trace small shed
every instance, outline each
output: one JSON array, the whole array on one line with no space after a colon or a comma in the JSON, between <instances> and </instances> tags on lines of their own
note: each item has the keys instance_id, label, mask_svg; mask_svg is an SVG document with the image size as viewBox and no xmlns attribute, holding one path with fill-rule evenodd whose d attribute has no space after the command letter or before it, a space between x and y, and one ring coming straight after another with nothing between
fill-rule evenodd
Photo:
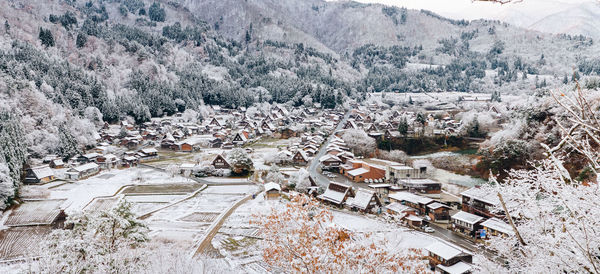
<instances>
[{"instance_id":1,"label":"small shed","mask_svg":"<svg viewBox=\"0 0 600 274\"><path fill-rule=\"evenodd\" d=\"M277 199L280 197L281 187L279 184L273 182L269 182L264 185L265 191L265 196L267 200L270 200Z\"/></svg>"}]
</instances>

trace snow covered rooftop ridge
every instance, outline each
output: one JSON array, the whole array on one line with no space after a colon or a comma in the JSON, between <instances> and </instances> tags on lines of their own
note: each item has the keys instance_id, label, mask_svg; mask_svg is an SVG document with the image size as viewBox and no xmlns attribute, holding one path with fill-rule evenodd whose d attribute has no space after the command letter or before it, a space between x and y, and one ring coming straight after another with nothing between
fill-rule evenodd
<instances>
[{"instance_id":1,"label":"snow covered rooftop ridge","mask_svg":"<svg viewBox=\"0 0 600 274\"><path fill-rule=\"evenodd\" d=\"M451 216L452 219L456 219L467 223L470 224L474 224L484 219L483 217L476 215L464 211L460 211Z\"/></svg>"},{"instance_id":2,"label":"snow covered rooftop ridge","mask_svg":"<svg viewBox=\"0 0 600 274\"><path fill-rule=\"evenodd\" d=\"M54 176L54 172L47 166L41 166L33 168L32 167L32 171L36 177L37 178L39 179L49 177Z\"/></svg>"},{"instance_id":3,"label":"snow covered rooftop ridge","mask_svg":"<svg viewBox=\"0 0 600 274\"><path fill-rule=\"evenodd\" d=\"M482 226L495 230L508 235L514 235L514 232L511 226L503 221L497 218L491 218L481 223Z\"/></svg>"},{"instance_id":4,"label":"snow covered rooftop ridge","mask_svg":"<svg viewBox=\"0 0 600 274\"><path fill-rule=\"evenodd\" d=\"M367 208L375 192L370 190L364 189L360 188L362 189L358 189L354 198L350 204L350 206L351 206L364 210Z\"/></svg>"},{"instance_id":5,"label":"snow covered rooftop ridge","mask_svg":"<svg viewBox=\"0 0 600 274\"><path fill-rule=\"evenodd\" d=\"M443 241L439 240L434 243L426 247L425 249L430 252L434 254L439 256L445 260L449 260L458 256L473 255L471 252L453 244Z\"/></svg>"},{"instance_id":6,"label":"snow covered rooftop ridge","mask_svg":"<svg viewBox=\"0 0 600 274\"><path fill-rule=\"evenodd\" d=\"M498 197L493 192L489 192L486 190L482 188L477 187L473 187L461 193L462 196L466 196L473 199L479 200L486 203L494 205L499 205L500 203Z\"/></svg>"},{"instance_id":7,"label":"snow covered rooftop ridge","mask_svg":"<svg viewBox=\"0 0 600 274\"><path fill-rule=\"evenodd\" d=\"M281 190L281 186L278 184L273 182L269 182L264 184L265 191L274 190L282 191Z\"/></svg>"},{"instance_id":8,"label":"snow covered rooftop ridge","mask_svg":"<svg viewBox=\"0 0 600 274\"><path fill-rule=\"evenodd\" d=\"M389 198L394 199L400 201L407 201L416 204L428 204L434 201L433 199L416 195L412 193L406 192L398 192L389 195Z\"/></svg>"},{"instance_id":9,"label":"snow covered rooftop ridge","mask_svg":"<svg viewBox=\"0 0 600 274\"><path fill-rule=\"evenodd\" d=\"M473 266L470 264L466 263L462 261L460 261L451 266L438 265L437 267L446 272L450 274L458 274L469 273L473 270Z\"/></svg>"}]
</instances>

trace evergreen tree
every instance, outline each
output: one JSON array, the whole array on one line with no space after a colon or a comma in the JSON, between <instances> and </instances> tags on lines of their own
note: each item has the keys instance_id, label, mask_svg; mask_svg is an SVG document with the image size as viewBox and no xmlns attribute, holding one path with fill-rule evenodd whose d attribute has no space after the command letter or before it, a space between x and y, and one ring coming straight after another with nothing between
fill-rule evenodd
<instances>
[{"instance_id":1,"label":"evergreen tree","mask_svg":"<svg viewBox=\"0 0 600 274\"><path fill-rule=\"evenodd\" d=\"M399 124L398 129L399 133L405 137L408 132L408 127L409 129L408 123L406 117L402 118Z\"/></svg>"},{"instance_id":2,"label":"evergreen tree","mask_svg":"<svg viewBox=\"0 0 600 274\"><path fill-rule=\"evenodd\" d=\"M9 33L10 27L10 26L8 22L8 20L5 20L4 24L5 32L8 33Z\"/></svg>"},{"instance_id":3,"label":"evergreen tree","mask_svg":"<svg viewBox=\"0 0 600 274\"><path fill-rule=\"evenodd\" d=\"M161 7L159 3L155 2L149 7L148 12L149 18L153 21L160 22L164 22L166 18L166 14L165 10Z\"/></svg>"},{"instance_id":4,"label":"evergreen tree","mask_svg":"<svg viewBox=\"0 0 600 274\"><path fill-rule=\"evenodd\" d=\"M59 128L59 135L60 141L59 148L59 152L63 159L68 159L79 153L78 144L76 140L70 131L62 124Z\"/></svg>"},{"instance_id":5,"label":"evergreen tree","mask_svg":"<svg viewBox=\"0 0 600 274\"><path fill-rule=\"evenodd\" d=\"M42 44L43 45L47 47L51 47L55 46L55 44L53 36L50 30L40 27L39 32L39 38Z\"/></svg>"},{"instance_id":6,"label":"evergreen tree","mask_svg":"<svg viewBox=\"0 0 600 274\"><path fill-rule=\"evenodd\" d=\"M77 48L81 48L84 47L87 41L87 35L81 32L77 34L76 40L76 44Z\"/></svg>"},{"instance_id":7,"label":"evergreen tree","mask_svg":"<svg viewBox=\"0 0 600 274\"><path fill-rule=\"evenodd\" d=\"M145 16L146 14L146 10L143 8L140 9L138 14L141 16Z\"/></svg>"},{"instance_id":8,"label":"evergreen tree","mask_svg":"<svg viewBox=\"0 0 600 274\"><path fill-rule=\"evenodd\" d=\"M251 38L250 32L247 30L246 29L245 38L245 42L248 43L250 42Z\"/></svg>"},{"instance_id":9,"label":"evergreen tree","mask_svg":"<svg viewBox=\"0 0 600 274\"><path fill-rule=\"evenodd\" d=\"M569 81L567 73L566 72L563 78L563 82L562 80L563 84L568 84Z\"/></svg>"},{"instance_id":10,"label":"evergreen tree","mask_svg":"<svg viewBox=\"0 0 600 274\"><path fill-rule=\"evenodd\" d=\"M24 140L25 136L22 126L18 118L13 114L9 112L0 112L0 162L5 162L8 167L11 180L16 189L17 189L20 183L23 167L26 161L27 152Z\"/></svg>"}]
</instances>

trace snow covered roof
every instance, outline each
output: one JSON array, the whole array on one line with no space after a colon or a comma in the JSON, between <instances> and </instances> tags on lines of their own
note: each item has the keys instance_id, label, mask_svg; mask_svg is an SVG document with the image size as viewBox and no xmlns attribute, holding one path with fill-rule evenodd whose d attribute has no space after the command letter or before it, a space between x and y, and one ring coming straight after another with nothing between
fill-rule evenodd
<instances>
[{"instance_id":1,"label":"snow covered roof","mask_svg":"<svg viewBox=\"0 0 600 274\"><path fill-rule=\"evenodd\" d=\"M441 264L440 263L437 267L447 273L452 274L458 274L469 273L473 270L473 266L469 264L462 261L460 261L455 264L451 266L445 266Z\"/></svg>"},{"instance_id":2,"label":"snow covered roof","mask_svg":"<svg viewBox=\"0 0 600 274\"><path fill-rule=\"evenodd\" d=\"M362 210L365 210L368 206L375 193L375 192L360 188L362 189L358 189L354 198L349 204L350 206L358 208Z\"/></svg>"},{"instance_id":3,"label":"snow covered roof","mask_svg":"<svg viewBox=\"0 0 600 274\"><path fill-rule=\"evenodd\" d=\"M434 210L440 208L444 207L448 208L449 207L443 204L438 202L433 202L435 203L432 203L426 206L429 208Z\"/></svg>"},{"instance_id":4,"label":"snow covered roof","mask_svg":"<svg viewBox=\"0 0 600 274\"><path fill-rule=\"evenodd\" d=\"M397 202L393 202L386 206L386 208L397 213L402 213L406 211L415 211L415 209Z\"/></svg>"},{"instance_id":5,"label":"snow covered roof","mask_svg":"<svg viewBox=\"0 0 600 274\"><path fill-rule=\"evenodd\" d=\"M329 201L337 204L341 204L344 200L347 194L351 187L340 183L330 182L330 183L328 187L323 194L319 195L318 198L321 199Z\"/></svg>"},{"instance_id":6,"label":"snow covered roof","mask_svg":"<svg viewBox=\"0 0 600 274\"><path fill-rule=\"evenodd\" d=\"M78 172L81 172L92 169L100 167L97 164L92 162L93 163L89 163L82 165L71 168L75 170Z\"/></svg>"},{"instance_id":7,"label":"snow covered roof","mask_svg":"<svg viewBox=\"0 0 600 274\"><path fill-rule=\"evenodd\" d=\"M387 188L391 187L391 184L372 184L370 185L369 186L369 187L374 188Z\"/></svg>"},{"instance_id":8,"label":"snow covered roof","mask_svg":"<svg viewBox=\"0 0 600 274\"><path fill-rule=\"evenodd\" d=\"M269 182L264 184L265 191L274 190L281 191L281 188L279 184L273 182Z\"/></svg>"},{"instance_id":9,"label":"snow covered roof","mask_svg":"<svg viewBox=\"0 0 600 274\"><path fill-rule=\"evenodd\" d=\"M470 224L474 224L484 219L483 217L476 215L464 211L460 211L450 217L453 219L456 219L467 223Z\"/></svg>"},{"instance_id":10,"label":"snow covered roof","mask_svg":"<svg viewBox=\"0 0 600 274\"><path fill-rule=\"evenodd\" d=\"M485 227L495 230L508 235L514 235L514 231L510 225L497 218L491 218L481 223L482 226Z\"/></svg>"},{"instance_id":11,"label":"snow covered roof","mask_svg":"<svg viewBox=\"0 0 600 274\"><path fill-rule=\"evenodd\" d=\"M423 219L417 216L409 214L410 215L408 215L404 218L410 221L422 221Z\"/></svg>"},{"instance_id":12,"label":"snow covered roof","mask_svg":"<svg viewBox=\"0 0 600 274\"><path fill-rule=\"evenodd\" d=\"M398 181L400 181L402 185L440 185L441 183L437 181L430 179L401 179Z\"/></svg>"},{"instance_id":13,"label":"snow covered roof","mask_svg":"<svg viewBox=\"0 0 600 274\"><path fill-rule=\"evenodd\" d=\"M370 171L364 168L358 168L347 172L350 176L356 176L364 174Z\"/></svg>"},{"instance_id":14,"label":"snow covered roof","mask_svg":"<svg viewBox=\"0 0 600 274\"><path fill-rule=\"evenodd\" d=\"M336 156L329 154L327 154L323 156L319 159L319 162L330 161L337 161L341 162L341 159L340 159Z\"/></svg>"},{"instance_id":15,"label":"snow covered roof","mask_svg":"<svg viewBox=\"0 0 600 274\"><path fill-rule=\"evenodd\" d=\"M449 260L458 256L471 255L472 257L472 253L464 249L452 244L446 242L440 241L436 241L436 242L426 247L426 250L434 254L439 256L445 260Z\"/></svg>"},{"instance_id":16,"label":"snow covered roof","mask_svg":"<svg viewBox=\"0 0 600 274\"><path fill-rule=\"evenodd\" d=\"M461 193L462 196L466 196L489 204L495 205L499 205L499 200L497 196L493 192L489 192L481 188L475 187L473 187Z\"/></svg>"},{"instance_id":17,"label":"snow covered roof","mask_svg":"<svg viewBox=\"0 0 600 274\"><path fill-rule=\"evenodd\" d=\"M142 151L141 152L145 153L143 154L157 153L158 151L154 148L145 148L140 150Z\"/></svg>"},{"instance_id":18,"label":"snow covered roof","mask_svg":"<svg viewBox=\"0 0 600 274\"><path fill-rule=\"evenodd\" d=\"M388 197L395 200L402 201L407 201L416 204L428 204L434 201L433 199L416 195L408 192L399 192L391 194Z\"/></svg>"},{"instance_id":19,"label":"snow covered roof","mask_svg":"<svg viewBox=\"0 0 600 274\"><path fill-rule=\"evenodd\" d=\"M40 167L32 168L32 172L36 177L38 179L54 176L55 175L53 171L47 166L42 166Z\"/></svg>"}]
</instances>

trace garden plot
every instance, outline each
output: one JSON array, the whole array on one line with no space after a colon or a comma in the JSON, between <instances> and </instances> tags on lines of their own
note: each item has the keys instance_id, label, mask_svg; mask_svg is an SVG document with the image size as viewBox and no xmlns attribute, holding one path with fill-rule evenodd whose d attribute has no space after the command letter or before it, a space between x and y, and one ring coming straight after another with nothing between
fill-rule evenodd
<instances>
[{"instance_id":1,"label":"garden plot","mask_svg":"<svg viewBox=\"0 0 600 274\"><path fill-rule=\"evenodd\" d=\"M27 201L14 209L13 209L3 225L8 226L20 226L43 225L49 225L56 221L61 214L61 207L65 201L64 199L58 199L54 200Z\"/></svg>"},{"instance_id":2,"label":"garden plot","mask_svg":"<svg viewBox=\"0 0 600 274\"><path fill-rule=\"evenodd\" d=\"M236 202L244 198L248 192L257 189L257 186L236 185L232 186L210 186L197 195L179 203L158 211L150 216L146 221L151 231L151 235L155 240L171 242L178 242L191 247L203 236L207 229L216 219L221 214Z\"/></svg>"},{"instance_id":3,"label":"garden plot","mask_svg":"<svg viewBox=\"0 0 600 274\"><path fill-rule=\"evenodd\" d=\"M16 227L3 230L0 230L0 260L9 260L19 258L28 257L34 254L29 254L29 252L35 252L38 246L48 235L51 231L51 227L47 226L32 226L30 227Z\"/></svg>"},{"instance_id":4,"label":"garden plot","mask_svg":"<svg viewBox=\"0 0 600 274\"><path fill-rule=\"evenodd\" d=\"M100 211L109 210L114 207L117 203L118 201L118 197L99 197L101 198L96 198L89 204L84 208L85 211L96 212Z\"/></svg>"},{"instance_id":5,"label":"garden plot","mask_svg":"<svg viewBox=\"0 0 600 274\"><path fill-rule=\"evenodd\" d=\"M168 184L148 185L142 185L130 186L125 188L120 192L123 194L147 194L168 193L172 194L179 193L190 193L196 191L203 185L198 183L184 183L176 184L166 183Z\"/></svg>"},{"instance_id":6,"label":"garden plot","mask_svg":"<svg viewBox=\"0 0 600 274\"><path fill-rule=\"evenodd\" d=\"M68 213L82 210L97 197L112 197L124 187L130 185L145 185L174 184L186 182L188 180L180 176L171 176L165 172L147 168L129 168L131 169L114 170L103 172L99 175L87 179L64 185L51 189L50 199L66 199L69 206L65 209Z\"/></svg>"}]
</instances>

